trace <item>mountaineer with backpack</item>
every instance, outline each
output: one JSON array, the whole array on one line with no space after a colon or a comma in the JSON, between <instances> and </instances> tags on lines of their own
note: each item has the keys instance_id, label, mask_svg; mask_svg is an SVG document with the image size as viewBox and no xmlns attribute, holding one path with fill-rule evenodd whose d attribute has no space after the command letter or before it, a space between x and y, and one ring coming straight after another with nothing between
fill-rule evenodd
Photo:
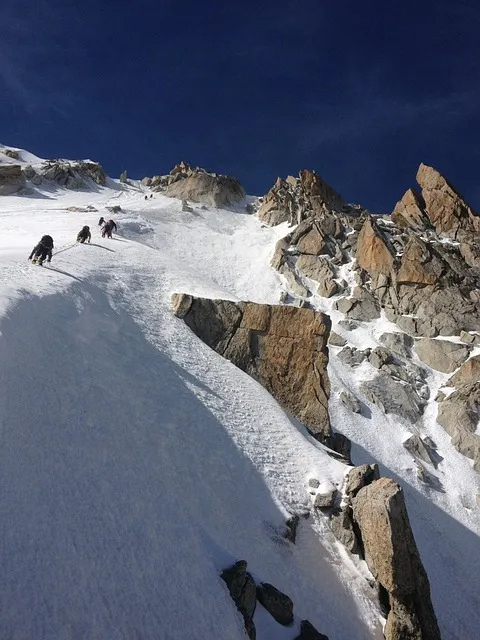
<instances>
[{"instance_id":1,"label":"mountaineer with backpack","mask_svg":"<svg viewBox=\"0 0 480 640\"><path fill-rule=\"evenodd\" d=\"M117 231L117 227L116 223L112 220L111 219L106 222L105 222L103 227L102 230L102 237L104 238L106 237L111 239L112 237L113 230Z\"/></svg>"},{"instance_id":2,"label":"mountaineer with backpack","mask_svg":"<svg viewBox=\"0 0 480 640\"><path fill-rule=\"evenodd\" d=\"M48 263L50 263L52 258L52 252L54 245L53 238L49 235L44 235L41 239L39 243L34 247L28 259L28 260L32 260L32 264L37 264L41 267L46 258Z\"/></svg>"},{"instance_id":3,"label":"mountaineer with backpack","mask_svg":"<svg viewBox=\"0 0 480 640\"><path fill-rule=\"evenodd\" d=\"M77 237L77 242L84 244L87 241L89 244L91 240L91 234L89 226L84 226L78 234Z\"/></svg>"}]
</instances>

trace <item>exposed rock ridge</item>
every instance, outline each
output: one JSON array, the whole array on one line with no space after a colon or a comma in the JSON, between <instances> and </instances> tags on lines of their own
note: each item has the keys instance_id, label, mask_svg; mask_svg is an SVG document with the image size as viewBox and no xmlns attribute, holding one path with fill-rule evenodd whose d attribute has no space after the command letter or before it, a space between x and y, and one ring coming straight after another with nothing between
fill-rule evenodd
<instances>
[{"instance_id":1,"label":"exposed rock ridge","mask_svg":"<svg viewBox=\"0 0 480 640\"><path fill-rule=\"evenodd\" d=\"M107 177L101 165L97 163L88 161L77 161L71 162L63 160L48 160L43 163L40 172L40 176L44 179L73 190L87 188L89 180L91 180L98 185L105 186Z\"/></svg>"},{"instance_id":2,"label":"exposed rock ridge","mask_svg":"<svg viewBox=\"0 0 480 640\"><path fill-rule=\"evenodd\" d=\"M283 407L297 417L319 441L329 443L332 436L328 413L328 400L330 392L330 384L327 373L328 355L327 342L331 325L329 317L311 309L288 306L265 305L248 302L236 302L198 298L184 294L174 294L173 299L174 311L206 344L257 380L271 393Z\"/></svg>"},{"instance_id":3,"label":"exposed rock ridge","mask_svg":"<svg viewBox=\"0 0 480 640\"><path fill-rule=\"evenodd\" d=\"M182 200L207 204L216 207L223 207L237 203L245 197L245 192L239 181L235 177L208 172L204 169L197 167L191 167L187 162L181 162L175 166L167 176L155 176L151 179L144 179L144 183L151 187L153 191L161 191L167 196L177 198Z\"/></svg>"},{"instance_id":4,"label":"exposed rock ridge","mask_svg":"<svg viewBox=\"0 0 480 640\"><path fill-rule=\"evenodd\" d=\"M285 222L295 225L312 216L318 217L323 213L328 211L351 212L357 216L363 209L357 205L347 205L341 196L314 171L302 170L297 178L289 176L285 179L279 177L274 185L266 195L258 211L259 218L266 224L273 226Z\"/></svg>"}]
</instances>

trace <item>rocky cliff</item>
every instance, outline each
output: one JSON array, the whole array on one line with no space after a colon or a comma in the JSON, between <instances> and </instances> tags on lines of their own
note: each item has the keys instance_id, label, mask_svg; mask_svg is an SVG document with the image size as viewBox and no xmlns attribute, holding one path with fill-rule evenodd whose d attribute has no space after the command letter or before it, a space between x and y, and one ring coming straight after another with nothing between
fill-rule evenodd
<instances>
[{"instance_id":1,"label":"rocky cliff","mask_svg":"<svg viewBox=\"0 0 480 640\"><path fill-rule=\"evenodd\" d=\"M452 373L465 362L480 339L480 220L463 198L437 170L422 164L416 174L422 193L409 189L397 204L391 216L370 214L359 205L345 205L333 189L315 176L317 201L312 200L304 184L305 172L298 179L278 180L264 199L259 215L268 225L288 221L296 227L277 243L271 264L283 276L286 290L293 301L316 306L318 298L333 298L333 309L343 315L345 323L371 322L383 316L397 325L399 332L384 339L397 342L397 346L380 346L373 351L353 349L346 343L338 358L353 367L366 360L378 370L376 377L364 382L362 390L366 399L380 407L387 413L395 413L413 424L420 421L429 396L425 381L429 370ZM445 427L457 449L474 460L475 469L480 469L479 444L480 437L475 431L480 415L480 403L474 390L467 407L468 383L476 382L467 376L469 382L456 378L457 393L438 408L439 423ZM455 422L453 417L461 408L464 419ZM414 355L427 367L412 363ZM454 342L442 338L455 336ZM401 339L404 347L398 351Z\"/></svg>"}]
</instances>

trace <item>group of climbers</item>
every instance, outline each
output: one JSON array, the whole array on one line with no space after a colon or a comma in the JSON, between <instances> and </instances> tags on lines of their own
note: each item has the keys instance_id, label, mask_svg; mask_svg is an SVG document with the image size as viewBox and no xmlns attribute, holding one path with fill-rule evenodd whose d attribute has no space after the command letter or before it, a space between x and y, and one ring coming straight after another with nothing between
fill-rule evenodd
<instances>
[{"instance_id":1,"label":"group of climbers","mask_svg":"<svg viewBox=\"0 0 480 640\"><path fill-rule=\"evenodd\" d=\"M53 238L49 235L44 235L39 242L33 249L28 259L32 261L32 264L36 264L42 266L45 260L50 264L52 257L52 253L54 246ZM101 227L101 232L102 238L112 238L112 234L114 230L117 231L117 224L111 219L107 221L102 217L101 217L97 225ZM76 241L82 244L91 242L91 234L89 226L84 226L77 235Z\"/></svg>"}]
</instances>

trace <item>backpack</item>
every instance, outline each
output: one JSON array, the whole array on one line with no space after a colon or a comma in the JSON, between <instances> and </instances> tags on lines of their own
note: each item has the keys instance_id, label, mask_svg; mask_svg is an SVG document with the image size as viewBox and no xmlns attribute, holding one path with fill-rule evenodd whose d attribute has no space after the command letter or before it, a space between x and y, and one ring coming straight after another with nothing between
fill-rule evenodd
<instances>
[{"instance_id":1,"label":"backpack","mask_svg":"<svg viewBox=\"0 0 480 640\"><path fill-rule=\"evenodd\" d=\"M53 238L49 235L45 235L41 238L40 243L41 244L46 247L53 248L54 244L53 242Z\"/></svg>"}]
</instances>

